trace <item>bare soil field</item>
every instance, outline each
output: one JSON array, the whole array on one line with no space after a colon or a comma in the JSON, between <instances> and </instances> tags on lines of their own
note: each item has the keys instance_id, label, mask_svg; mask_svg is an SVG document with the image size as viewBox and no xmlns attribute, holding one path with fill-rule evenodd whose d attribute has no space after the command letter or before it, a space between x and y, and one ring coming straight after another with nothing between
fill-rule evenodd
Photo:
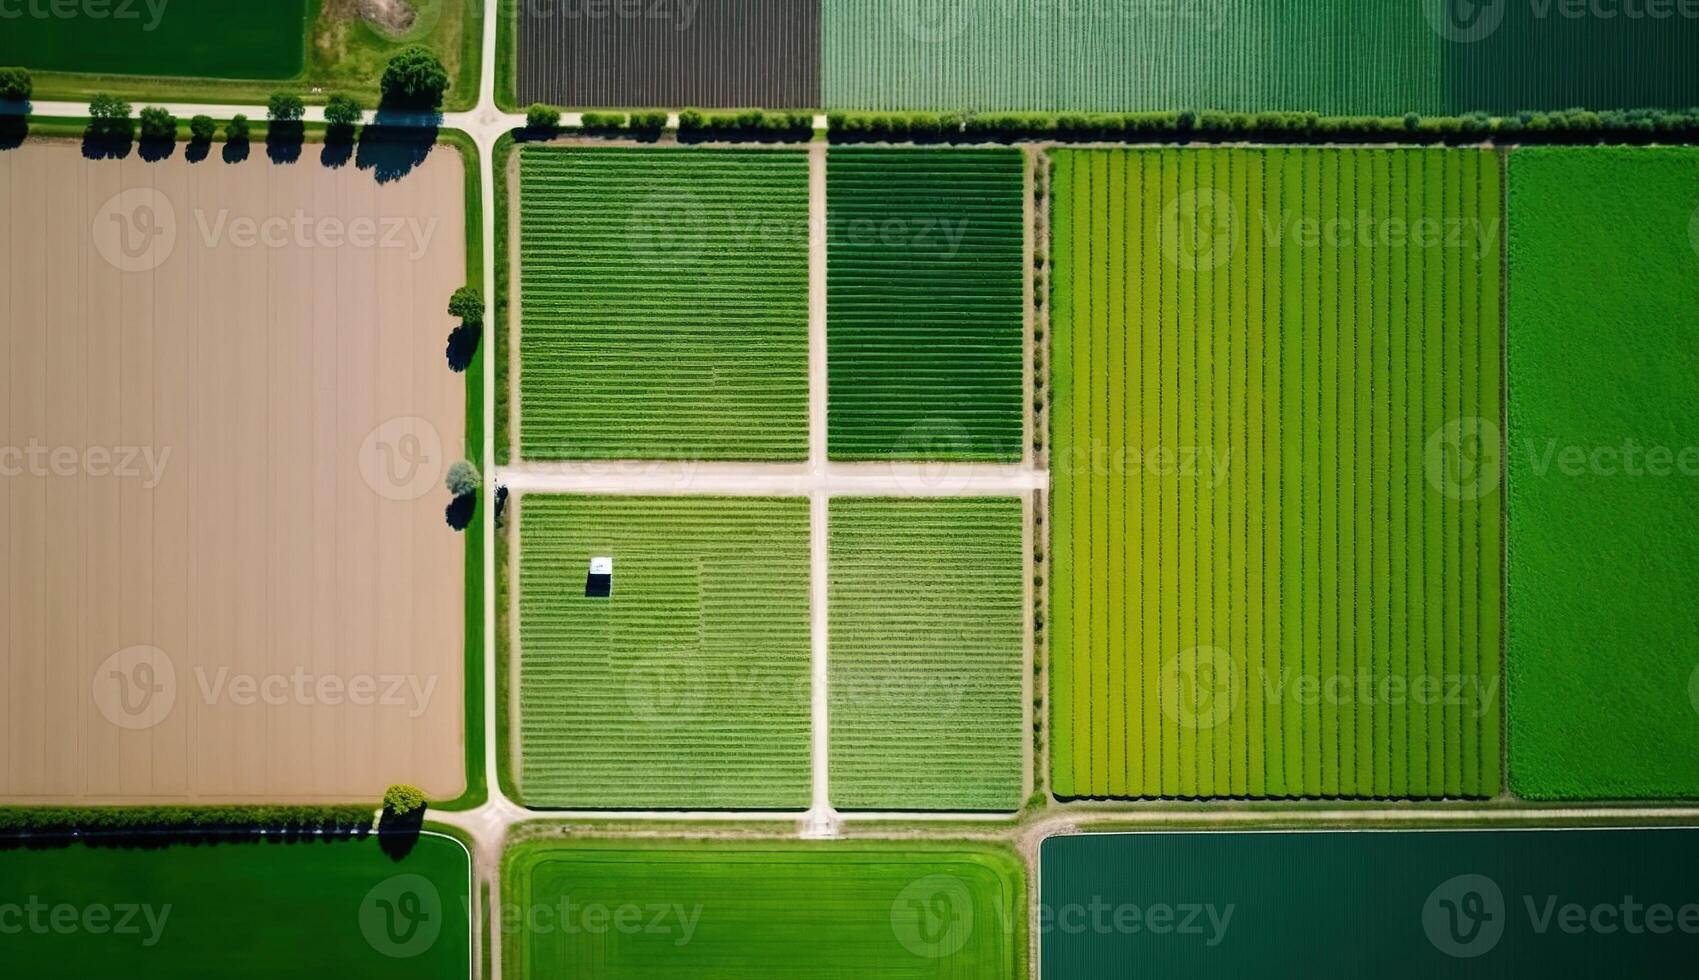
<instances>
[{"instance_id":1,"label":"bare soil field","mask_svg":"<svg viewBox=\"0 0 1699 980\"><path fill-rule=\"evenodd\" d=\"M325 168L310 153L297 163L187 161L181 151L162 162L85 159L76 143L33 142L0 155L0 699L0 802L374 801L390 782L412 782L439 799L464 789L463 539L444 523L446 465L463 454L465 379L446 367L447 298L466 276L462 161L442 147L401 180L380 184L357 167Z\"/></svg>"}]
</instances>

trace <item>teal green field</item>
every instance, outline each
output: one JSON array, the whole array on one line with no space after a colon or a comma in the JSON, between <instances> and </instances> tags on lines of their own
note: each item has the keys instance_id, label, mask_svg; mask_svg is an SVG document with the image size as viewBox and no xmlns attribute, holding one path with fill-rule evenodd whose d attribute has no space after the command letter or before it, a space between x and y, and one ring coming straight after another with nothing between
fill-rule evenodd
<instances>
[{"instance_id":1,"label":"teal green field","mask_svg":"<svg viewBox=\"0 0 1699 980\"><path fill-rule=\"evenodd\" d=\"M829 453L833 460L933 459L1014 461L1023 453L1023 156L1016 150L896 150L833 148L828 161L828 261Z\"/></svg>"},{"instance_id":2,"label":"teal green field","mask_svg":"<svg viewBox=\"0 0 1699 980\"><path fill-rule=\"evenodd\" d=\"M1496 451L1500 412L1500 168L1497 154L1470 150L1292 149L1057 150L1053 183L1051 635L1052 790L1061 797L1455 798L1496 796L1500 785L1501 498Z\"/></svg>"},{"instance_id":3,"label":"teal green field","mask_svg":"<svg viewBox=\"0 0 1699 980\"><path fill-rule=\"evenodd\" d=\"M1699 150L1647 149L1522 149L1510 155L1509 528L1508 650L1510 782L1517 795L1539 799L1692 798L1699 794L1699 627L1693 612L1699 582L1699 384Z\"/></svg>"},{"instance_id":4,"label":"teal green field","mask_svg":"<svg viewBox=\"0 0 1699 980\"><path fill-rule=\"evenodd\" d=\"M43 0L5 4L5 15L0 17L0 65L22 65L37 71L82 72L110 75L186 76L251 80L288 79L302 74L309 26L321 0L270 0L234 3L224 0L114 0L108 3L50 3ZM72 16L53 14L62 9Z\"/></svg>"},{"instance_id":5,"label":"teal green field","mask_svg":"<svg viewBox=\"0 0 1699 980\"><path fill-rule=\"evenodd\" d=\"M519 505L520 788L525 804L541 807L804 809L811 791L809 544L809 501L805 498L606 497L527 494ZM609 556L614 562L612 595L598 600L583 596L589 560Z\"/></svg>"},{"instance_id":6,"label":"teal green field","mask_svg":"<svg viewBox=\"0 0 1699 980\"><path fill-rule=\"evenodd\" d=\"M70 847L0 849L0 951L9 975L39 977L339 977L464 980L470 963L469 855L456 840L427 833L400 862L383 853L376 839L258 843L199 843L143 848Z\"/></svg>"},{"instance_id":7,"label":"teal green field","mask_svg":"<svg viewBox=\"0 0 1699 980\"><path fill-rule=\"evenodd\" d=\"M1023 706L1025 607L1022 503L1018 498L935 499L836 498L830 502L831 796L836 808L872 810L1015 810L1022 803L1025 733Z\"/></svg>"},{"instance_id":8,"label":"teal green field","mask_svg":"<svg viewBox=\"0 0 1699 980\"><path fill-rule=\"evenodd\" d=\"M807 453L807 156L796 151L528 146L520 149L519 455L528 460L591 459L801 460Z\"/></svg>"},{"instance_id":9,"label":"teal green field","mask_svg":"<svg viewBox=\"0 0 1699 980\"><path fill-rule=\"evenodd\" d=\"M633 845L621 842L525 842L509 850L503 867L507 976L555 980L646 980L667 977L792 980L798 977L879 978L883 980L1000 980L1027 975L1027 897L1022 864L1014 852L989 845L841 842L827 846L787 843Z\"/></svg>"}]
</instances>

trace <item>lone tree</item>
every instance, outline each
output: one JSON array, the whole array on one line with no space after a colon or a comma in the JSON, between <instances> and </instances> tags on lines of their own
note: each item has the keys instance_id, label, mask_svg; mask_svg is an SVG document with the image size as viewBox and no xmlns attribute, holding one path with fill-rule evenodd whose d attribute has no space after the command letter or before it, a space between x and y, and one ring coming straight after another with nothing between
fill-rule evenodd
<instances>
[{"instance_id":1,"label":"lone tree","mask_svg":"<svg viewBox=\"0 0 1699 980\"><path fill-rule=\"evenodd\" d=\"M395 106L422 109L434 109L439 108L449 84L449 77L438 56L425 47L415 45L404 50L393 57L384 71L380 84L384 101Z\"/></svg>"},{"instance_id":2,"label":"lone tree","mask_svg":"<svg viewBox=\"0 0 1699 980\"><path fill-rule=\"evenodd\" d=\"M383 808L385 816L407 817L417 811L422 811L428 806L423 791L416 787L406 784L396 784L390 786L386 791L383 798Z\"/></svg>"},{"instance_id":3,"label":"lone tree","mask_svg":"<svg viewBox=\"0 0 1699 980\"><path fill-rule=\"evenodd\" d=\"M24 102L29 100L32 94L32 79L28 70L20 67L0 68L0 101Z\"/></svg>"},{"instance_id":4,"label":"lone tree","mask_svg":"<svg viewBox=\"0 0 1699 980\"><path fill-rule=\"evenodd\" d=\"M90 129L94 135L104 137L121 137L126 139L133 134L133 123L131 119L131 104L114 96L103 94L96 94L89 103Z\"/></svg>"},{"instance_id":5,"label":"lone tree","mask_svg":"<svg viewBox=\"0 0 1699 980\"><path fill-rule=\"evenodd\" d=\"M562 113L557 109L542 103L533 103L528 109L526 115L528 128L541 132L555 131L558 127Z\"/></svg>"},{"instance_id":6,"label":"lone tree","mask_svg":"<svg viewBox=\"0 0 1699 980\"><path fill-rule=\"evenodd\" d=\"M481 325L484 317L484 301L480 290L470 286L462 286L453 293L448 308L448 313L469 325Z\"/></svg>"},{"instance_id":7,"label":"lone tree","mask_svg":"<svg viewBox=\"0 0 1699 980\"><path fill-rule=\"evenodd\" d=\"M334 95L326 102L325 117L328 126L350 128L361 121L363 110L359 102L351 97L343 95Z\"/></svg>"},{"instance_id":8,"label":"lone tree","mask_svg":"<svg viewBox=\"0 0 1699 980\"><path fill-rule=\"evenodd\" d=\"M161 142L174 140L176 135L177 118L163 107L151 106L142 109L140 113L140 135L143 141Z\"/></svg>"},{"instance_id":9,"label":"lone tree","mask_svg":"<svg viewBox=\"0 0 1699 980\"><path fill-rule=\"evenodd\" d=\"M279 93L271 96L268 102L267 117L273 121L286 122L294 122L299 121L303 118L305 108L304 101L298 96L285 93Z\"/></svg>"},{"instance_id":10,"label":"lone tree","mask_svg":"<svg viewBox=\"0 0 1699 980\"><path fill-rule=\"evenodd\" d=\"M210 116L203 114L197 114L190 119L189 127L192 139L200 143L210 143L216 134L216 123Z\"/></svg>"},{"instance_id":11,"label":"lone tree","mask_svg":"<svg viewBox=\"0 0 1699 980\"><path fill-rule=\"evenodd\" d=\"M246 143L250 138L250 125L248 117L244 114L235 114L225 127L225 132L227 140L232 143Z\"/></svg>"},{"instance_id":12,"label":"lone tree","mask_svg":"<svg viewBox=\"0 0 1699 980\"><path fill-rule=\"evenodd\" d=\"M457 499L469 496L475 493L481 484L481 476L474 464L467 460L461 460L454 463L448 471L445 482L448 489Z\"/></svg>"}]
</instances>

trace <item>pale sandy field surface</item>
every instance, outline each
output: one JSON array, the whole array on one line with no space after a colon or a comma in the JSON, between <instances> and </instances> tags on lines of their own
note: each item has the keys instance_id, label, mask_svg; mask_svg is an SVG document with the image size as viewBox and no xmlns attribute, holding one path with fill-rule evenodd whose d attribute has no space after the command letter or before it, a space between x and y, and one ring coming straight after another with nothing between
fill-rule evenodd
<instances>
[{"instance_id":1,"label":"pale sandy field surface","mask_svg":"<svg viewBox=\"0 0 1699 980\"><path fill-rule=\"evenodd\" d=\"M447 299L466 277L462 161L442 146L408 176L380 186L369 169L322 167L312 145L293 166L271 165L258 145L248 162L165 160L88 161L75 143L35 142L0 154L0 632L0 802L375 801L389 782L414 782L435 798L455 797L464 789L463 538L444 523L446 464L464 454L464 378L446 367Z\"/></svg>"}]
</instances>

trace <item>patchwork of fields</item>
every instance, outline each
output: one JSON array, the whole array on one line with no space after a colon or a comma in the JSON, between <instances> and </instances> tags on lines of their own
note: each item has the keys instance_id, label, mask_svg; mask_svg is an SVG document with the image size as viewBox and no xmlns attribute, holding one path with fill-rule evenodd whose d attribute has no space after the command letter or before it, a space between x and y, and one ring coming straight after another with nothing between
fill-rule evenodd
<instances>
[{"instance_id":1,"label":"patchwork of fields","mask_svg":"<svg viewBox=\"0 0 1699 980\"><path fill-rule=\"evenodd\" d=\"M1499 157L1479 151L1218 150L1058 151L1054 183L1052 788L1061 797L1486 797L1498 792L1501 526L1496 462L1482 457L1499 421Z\"/></svg>"},{"instance_id":2,"label":"patchwork of fields","mask_svg":"<svg viewBox=\"0 0 1699 980\"><path fill-rule=\"evenodd\" d=\"M1699 385L1693 354L1699 347L1699 152L1691 148L1518 150L1510 155L1509 517L1510 521L1509 631L1510 779L1516 794L1541 800L1699 797L1699 638L1692 613L1699 575Z\"/></svg>"},{"instance_id":3,"label":"patchwork of fields","mask_svg":"<svg viewBox=\"0 0 1699 980\"><path fill-rule=\"evenodd\" d=\"M1022 800L1024 729L1022 703L1024 615L1023 502L1013 498L948 499L839 498L831 501L831 682L832 803L840 809L1014 810Z\"/></svg>"},{"instance_id":4,"label":"patchwork of fields","mask_svg":"<svg viewBox=\"0 0 1699 980\"><path fill-rule=\"evenodd\" d=\"M576 920L548 930L533 925L508 939L507 975L528 978L595 976L601 980L634 980L658 976L789 978L801 976L881 977L908 980L1027 975L1026 886L1022 863L1012 851L983 845L851 843L824 846L777 843L705 843L533 842L508 850L504 867L505 902L525 915L520 922L541 922L534 912L639 909L643 927L586 929Z\"/></svg>"},{"instance_id":5,"label":"patchwork of fields","mask_svg":"<svg viewBox=\"0 0 1699 980\"><path fill-rule=\"evenodd\" d=\"M829 452L835 460L915 459L1017 461L1023 452L1023 157L1015 150L889 150L833 148L828 163L828 276Z\"/></svg>"},{"instance_id":6,"label":"patchwork of fields","mask_svg":"<svg viewBox=\"0 0 1699 980\"><path fill-rule=\"evenodd\" d=\"M519 456L531 460L653 458L708 460L801 460L806 454L808 250L807 156L796 151L527 147L519 153L519 306L522 325L518 347Z\"/></svg>"},{"instance_id":7,"label":"patchwork of fields","mask_svg":"<svg viewBox=\"0 0 1699 980\"><path fill-rule=\"evenodd\" d=\"M528 806L803 809L810 793L810 654L808 501L804 498L647 498L528 495L519 502L519 688L520 790ZM613 558L615 587L610 598L585 598L584 589L590 558Z\"/></svg>"}]
</instances>

